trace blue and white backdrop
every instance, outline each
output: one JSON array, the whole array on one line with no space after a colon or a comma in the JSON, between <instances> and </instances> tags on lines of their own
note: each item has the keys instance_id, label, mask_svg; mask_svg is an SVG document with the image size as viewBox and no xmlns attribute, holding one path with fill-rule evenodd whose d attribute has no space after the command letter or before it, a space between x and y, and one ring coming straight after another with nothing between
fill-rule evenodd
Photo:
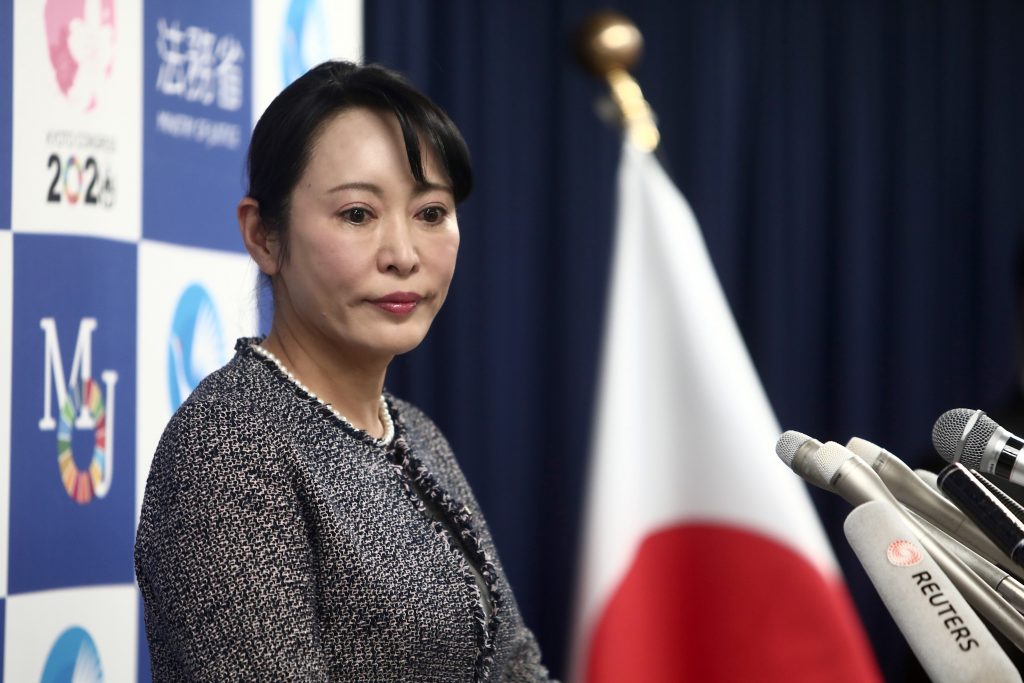
<instances>
[{"instance_id":1,"label":"blue and white backdrop","mask_svg":"<svg viewBox=\"0 0 1024 683\"><path fill-rule=\"evenodd\" d=\"M234 226L234 205L244 190L244 155L251 126L269 99L310 65L329 57L360 58L363 12L359 0L234 0L218 2L155 0L4 0L0 5L0 129L0 188L0 638L3 681L124 681L149 679L140 602L131 565L134 534L151 454L169 415L207 372L226 362L236 337L257 332L255 269L243 251Z\"/></svg>"}]
</instances>

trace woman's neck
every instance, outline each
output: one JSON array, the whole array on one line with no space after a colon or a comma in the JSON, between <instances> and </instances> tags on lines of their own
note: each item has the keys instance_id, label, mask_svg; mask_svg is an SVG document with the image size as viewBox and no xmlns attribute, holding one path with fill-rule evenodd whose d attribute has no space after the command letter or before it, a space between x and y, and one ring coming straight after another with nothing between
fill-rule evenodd
<instances>
[{"instance_id":1,"label":"woman's neck","mask_svg":"<svg viewBox=\"0 0 1024 683\"><path fill-rule=\"evenodd\" d=\"M277 356L280 361L302 384L344 416L354 426L378 438L384 434L379 412L387 361L364 358L356 359L315 339L294 334L287 327L275 324L261 346Z\"/></svg>"}]
</instances>

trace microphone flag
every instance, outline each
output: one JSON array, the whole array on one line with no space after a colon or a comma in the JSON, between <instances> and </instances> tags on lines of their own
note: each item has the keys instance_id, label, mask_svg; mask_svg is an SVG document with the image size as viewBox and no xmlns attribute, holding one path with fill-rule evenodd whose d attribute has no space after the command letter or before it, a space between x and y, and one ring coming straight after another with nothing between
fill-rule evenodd
<instances>
[{"instance_id":1,"label":"microphone flag","mask_svg":"<svg viewBox=\"0 0 1024 683\"><path fill-rule=\"evenodd\" d=\"M570 679L574 683L756 680L760 682L878 681L882 678L804 484L772 455L779 428L717 278L692 210L653 155L624 143L619 171L616 236L595 408L575 614Z\"/></svg>"}]
</instances>

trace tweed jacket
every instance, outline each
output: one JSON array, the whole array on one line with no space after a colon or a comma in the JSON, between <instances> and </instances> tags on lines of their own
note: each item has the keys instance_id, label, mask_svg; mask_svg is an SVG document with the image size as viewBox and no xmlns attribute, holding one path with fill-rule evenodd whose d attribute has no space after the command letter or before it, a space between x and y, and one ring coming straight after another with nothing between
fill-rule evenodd
<instances>
[{"instance_id":1,"label":"tweed jacket","mask_svg":"<svg viewBox=\"0 0 1024 683\"><path fill-rule=\"evenodd\" d=\"M161 439L149 474L135 548L135 567L142 594L154 681L346 681L375 682L548 681L533 634L525 627L478 506L442 434L425 415L407 403L387 396L396 436L388 445L338 418L331 409L294 383L275 363L252 350L253 339L241 339L231 362L203 381L174 415ZM491 600L482 602L482 587Z\"/></svg>"}]
</instances>

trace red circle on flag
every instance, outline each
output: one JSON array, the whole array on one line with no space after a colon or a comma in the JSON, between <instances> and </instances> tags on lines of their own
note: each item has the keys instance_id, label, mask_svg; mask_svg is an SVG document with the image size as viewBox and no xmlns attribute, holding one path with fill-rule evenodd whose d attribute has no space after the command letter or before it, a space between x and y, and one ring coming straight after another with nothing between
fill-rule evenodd
<instances>
[{"instance_id":1,"label":"red circle on flag","mask_svg":"<svg viewBox=\"0 0 1024 683\"><path fill-rule=\"evenodd\" d=\"M652 683L756 681L760 683L865 683L882 680L867 640L841 578L825 575L794 549L758 534L718 524L685 524L654 532L643 540L630 567L596 619L582 663L584 683L622 683L627 680Z\"/></svg>"}]
</instances>

